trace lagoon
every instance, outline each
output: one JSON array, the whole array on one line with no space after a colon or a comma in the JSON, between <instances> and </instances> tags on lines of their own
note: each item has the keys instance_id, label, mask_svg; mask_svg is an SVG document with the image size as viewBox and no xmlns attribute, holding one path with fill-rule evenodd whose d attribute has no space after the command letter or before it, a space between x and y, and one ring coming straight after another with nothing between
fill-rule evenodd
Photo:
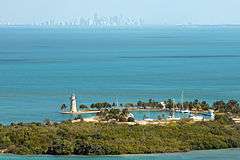
<instances>
[{"instance_id":1,"label":"lagoon","mask_svg":"<svg viewBox=\"0 0 240 160\"><path fill-rule=\"evenodd\" d=\"M145 109L147 110L134 110L130 111L134 116L135 120L140 121L145 119L160 120L158 119L166 120L170 116L170 112L169 111L157 110L151 110ZM190 114L188 113L182 113L178 111L173 113L176 118L189 118ZM84 118L89 118L96 117L96 114L94 113L83 113L80 115ZM211 117L207 115L204 115L200 113L199 113L195 115L203 116L205 120L211 119ZM65 115L69 117L69 119L73 119L79 116L74 114L72 115Z\"/></svg>"}]
</instances>

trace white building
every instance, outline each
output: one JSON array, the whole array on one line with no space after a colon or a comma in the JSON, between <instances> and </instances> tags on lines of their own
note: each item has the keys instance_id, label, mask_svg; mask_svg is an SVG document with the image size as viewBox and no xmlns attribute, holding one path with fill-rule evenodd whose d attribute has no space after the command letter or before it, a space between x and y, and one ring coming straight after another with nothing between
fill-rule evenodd
<instances>
[{"instance_id":1,"label":"white building","mask_svg":"<svg viewBox=\"0 0 240 160\"><path fill-rule=\"evenodd\" d=\"M72 94L72 96L70 98L70 112L74 113L78 112L77 109L77 99L75 95L76 94Z\"/></svg>"}]
</instances>

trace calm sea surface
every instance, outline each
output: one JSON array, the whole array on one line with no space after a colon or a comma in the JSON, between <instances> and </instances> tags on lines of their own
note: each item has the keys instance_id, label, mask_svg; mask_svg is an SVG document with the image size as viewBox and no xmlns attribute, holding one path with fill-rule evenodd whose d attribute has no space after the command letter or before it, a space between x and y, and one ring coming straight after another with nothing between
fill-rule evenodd
<instances>
[{"instance_id":1,"label":"calm sea surface","mask_svg":"<svg viewBox=\"0 0 240 160\"><path fill-rule=\"evenodd\" d=\"M168 98L180 99L181 90L184 90L185 100L201 99L209 101L234 98L239 99L240 93L240 27L224 27L217 26L213 27L170 27L148 28L92 29L70 28L34 28L20 27L0 28L0 123L6 123L24 121L41 121L47 118L58 121L70 118L70 116L58 114L60 104L64 103L69 104L69 95L73 92L77 94L79 102L87 104L98 101L106 101L113 102L116 96L121 103L128 102L134 102L151 98L162 100Z\"/></svg>"},{"instance_id":2,"label":"calm sea surface","mask_svg":"<svg viewBox=\"0 0 240 160\"><path fill-rule=\"evenodd\" d=\"M84 160L134 160L239 160L240 154L240 149L227 149L227 150L197 151L190 152L186 153L182 153L164 154L159 154L139 155L133 155L113 156L26 156L6 155L0 155L0 160Z\"/></svg>"}]
</instances>

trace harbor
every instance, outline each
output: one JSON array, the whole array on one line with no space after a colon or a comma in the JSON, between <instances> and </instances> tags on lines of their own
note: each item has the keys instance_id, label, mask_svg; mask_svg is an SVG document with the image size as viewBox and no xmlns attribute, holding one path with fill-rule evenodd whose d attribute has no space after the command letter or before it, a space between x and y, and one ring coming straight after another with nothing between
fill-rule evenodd
<instances>
[{"instance_id":1,"label":"harbor","mask_svg":"<svg viewBox=\"0 0 240 160\"><path fill-rule=\"evenodd\" d=\"M78 108L77 103L77 98L75 94L72 94L70 98L70 103L69 110L68 110L64 107L61 108L62 110L61 114L68 114L77 116L71 121L74 123L83 121L88 122L97 122L104 121L99 118L98 114L107 110L111 111L112 110L116 110L119 112L126 110L127 112L126 117L128 118L130 117L134 120L130 122L120 122L118 123L137 124L143 124L141 125L150 124L166 124L172 121L188 120L197 121L207 121L214 120L215 115L213 109L209 109L206 111L199 112L195 111L191 111L188 109L178 109L180 108L174 109L176 108L172 109L167 108L165 102L161 102L158 104L162 105L162 108L153 108L145 105L143 109L141 106L129 107L124 106L120 107L118 106L119 102L113 102L113 106L112 106L106 102L107 106L108 107L104 106L100 109L92 108L89 106L85 106L85 109L82 109ZM87 114L92 115L86 118L83 118L85 114ZM182 102L182 108L183 106L183 100Z\"/></svg>"}]
</instances>

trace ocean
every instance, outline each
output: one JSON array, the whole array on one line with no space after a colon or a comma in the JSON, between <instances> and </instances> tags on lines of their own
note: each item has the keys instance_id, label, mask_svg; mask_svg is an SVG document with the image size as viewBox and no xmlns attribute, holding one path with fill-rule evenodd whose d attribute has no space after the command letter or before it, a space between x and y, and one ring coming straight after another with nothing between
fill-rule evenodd
<instances>
[{"instance_id":1,"label":"ocean","mask_svg":"<svg viewBox=\"0 0 240 160\"><path fill-rule=\"evenodd\" d=\"M19 27L0 27L0 123L42 121L46 119L61 121L72 117L71 116L59 114L59 106L63 103L69 104L69 96L74 92L78 98L78 103L89 104L99 101L113 102L117 98L120 103L143 101L152 98L156 100L164 100L172 97L178 102L181 97L181 92L184 91L184 100L206 100L210 103L216 100L239 99L240 91L240 26L175 26L132 28L79 28L75 27L63 28Z\"/></svg>"}]
</instances>

